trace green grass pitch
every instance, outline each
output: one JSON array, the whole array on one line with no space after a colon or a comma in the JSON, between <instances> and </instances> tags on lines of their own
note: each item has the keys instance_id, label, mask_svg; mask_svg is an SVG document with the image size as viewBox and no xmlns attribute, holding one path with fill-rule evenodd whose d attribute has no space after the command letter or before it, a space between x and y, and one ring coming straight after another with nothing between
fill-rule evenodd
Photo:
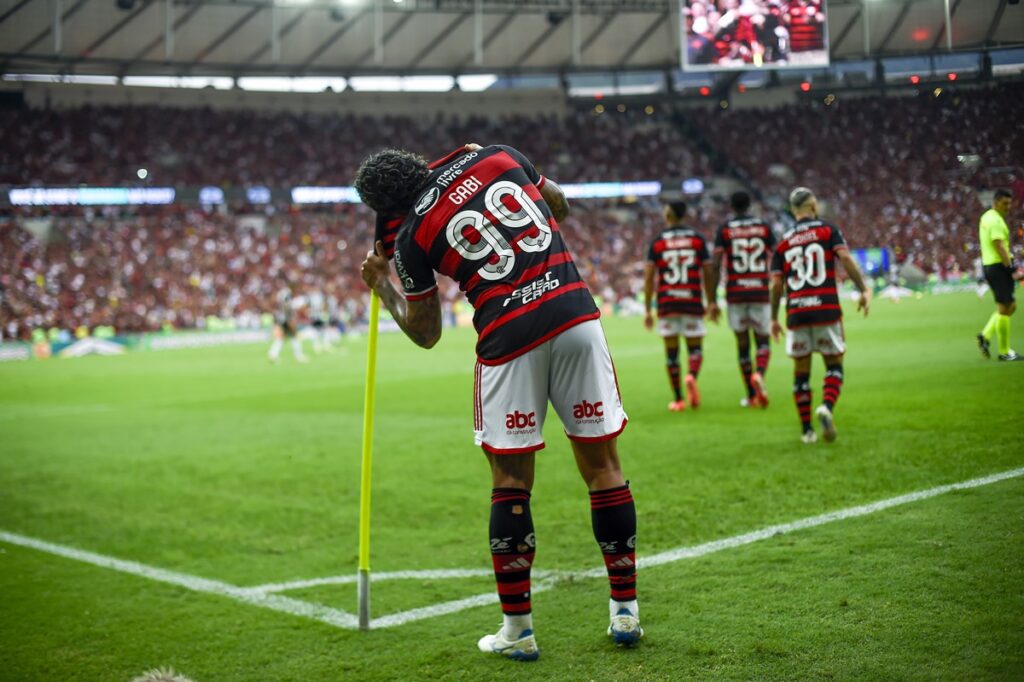
<instances>
[{"instance_id":1,"label":"green grass pitch","mask_svg":"<svg viewBox=\"0 0 1024 682\"><path fill-rule=\"evenodd\" d=\"M363 633L0 542L0 679L127 681L145 670L168 665L198 682L245 681L515 679L573 680L784 679L1024 679L1024 478L1015 478L640 571L639 586L646 638L636 650L617 650L607 641L607 585L604 579L573 579L535 595L533 611L542 658L532 665L492 659L476 652L475 641L501 622L494 604ZM279 366L267 364L264 346L251 346L0 365L0 530L242 587L355 573L365 340L346 340L341 350L298 366L286 348ZM959 294L893 303L879 300L866 321L847 310L846 382L836 411L839 441L803 446L791 397L792 364L776 344L767 378L772 402L768 411L743 411L732 334L712 325L705 347L701 410L671 414L660 341L635 318L604 320L630 422L619 446L638 504L640 557L1024 466L1024 365L982 360L973 338L992 311L991 299ZM448 330L437 348L424 352L397 335L381 336L373 482L372 571L488 568L489 473L472 440L472 332ZM533 507L538 539L537 570L577 571L601 566L590 528L587 496L553 412L549 412L547 449L540 452ZM489 578L387 580L372 585L374 617L490 592ZM315 585L281 595L356 613L355 586ZM1016 347L1024 352L1024 317L1014 319ZM820 401L822 370L817 360L811 382Z\"/></svg>"}]
</instances>

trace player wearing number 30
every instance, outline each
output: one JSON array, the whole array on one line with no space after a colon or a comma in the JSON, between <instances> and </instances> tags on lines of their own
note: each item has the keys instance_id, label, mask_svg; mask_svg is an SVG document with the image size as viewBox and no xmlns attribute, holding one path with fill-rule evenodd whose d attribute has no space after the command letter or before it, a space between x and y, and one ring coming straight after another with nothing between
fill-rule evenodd
<instances>
[{"instance_id":1,"label":"player wearing number 30","mask_svg":"<svg viewBox=\"0 0 1024 682\"><path fill-rule=\"evenodd\" d=\"M797 222L777 246L772 261L771 303L772 333L777 341L782 336L777 317L783 292L787 299L786 353L795 360L794 397L803 432L803 443L814 443L818 439L811 423L812 392L810 388L811 354L818 351L823 357L826 369L822 403L816 411L826 441L832 442L836 437L833 413L844 379L842 360L846 350L841 319L842 314L835 277L836 260L841 261L846 272L860 292L858 307L867 316L871 294L837 226L818 219L817 199L810 190L799 186L790 193L790 207Z\"/></svg>"},{"instance_id":2,"label":"player wearing number 30","mask_svg":"<svg viewBox=\"0 0 1024 682\"><path fill-rule=\"evenodd\" d=\"M474 396L474 436L489 460L492 476L490 548L504 620L500 630L479 640L480 650L519 660L535 660L539 655L532 624L530 574L537 543L530 508L536 451L544 447L542 432L550 400L570 441L580 473L589 488L594 534L603 554L611 587L609 634L617 644L634 645L642 635L637 608L635 574L636 514L633 499L620 467L615 440L626 424L612 363L599 320L599 312L564 243L557 221L568 215L569 205L557 184L541 176L526 157L510 146L463 146L433 164L407 152L387 150L371 156L360 166L355 185L365 203L382 215L405 215L395 239L394 262L405 296L392 286L384 242L378 242L361 267L364 281L376 291L403 331L416 343L429 349L438 341L442 324L434 271L456 280L475 309L474 322L478 335Z\"/></svg>"},{"instance_id":3,"label":"player wearing number 30","mask_svg":"<svg viewBox=\"0 0 1024 682\"><path fill-rule=\"evenodd\" d=\"M706 331L703 319L705 313L704 298L708 301L707 314L716 323L720 314L715 299L715 284L712 280L712 265L706 240L699 232L683 224L687 206L682 200L667 200L663 212L667 226L651 243L645 265L644 306L645 314L644 325L649 330L654 327L654 319L651 312L652 301L657 294L658 333L664 341L669 379L674 396L667 408L672 411L683 411L686 405L680 387L679 346L678 338L680 334L685 336L689 362L685 382L688 402L692 408L698 408L700 401L697 380L702 364L702 344Z\"/></svg>"}]
</instances>

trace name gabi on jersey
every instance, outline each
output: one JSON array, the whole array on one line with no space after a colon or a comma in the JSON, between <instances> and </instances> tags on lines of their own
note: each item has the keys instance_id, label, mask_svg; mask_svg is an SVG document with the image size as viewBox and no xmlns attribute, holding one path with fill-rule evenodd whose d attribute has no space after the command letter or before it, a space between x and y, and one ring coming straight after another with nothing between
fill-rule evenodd
<instances>
[{"instance_id":1,"label":"name gabi on jersey","mask_svg":"<svg viewBox=\"0 0 1024 682\"><path fill-rule=\"evenodd\" d=\"M462 173L464 166L472 162L478 156L478 152L471 152L457 161L439 175L435 184L447 189Z\"/></svg>"},{"instance_id":2,"label":"name gabi on jersey","mask_svg":"<svg viewBox=\"0 0 1024 682\"><path fill-rule=\"evenodd\" d=\"M454 188L448 196L449 201L457 206L461 205L484 186L481 182L471 175Z\"/></svg>"},{"instance_id":3,"label":"name gabi on jersey","mask_svg":"<svg viewBox=\"0 0 1024 682\"><path fill-rule=\"evenodd\" d=\"M524 286L513 290L510 296L504 300L503 307L507 307L509 303L520 299L521 304L526 304L541 297L545 293L556 289L560 286L560 282L557 278L553 278L551 272L547 272L542 280L539 278Z\"/></svg>"}]
</instances>

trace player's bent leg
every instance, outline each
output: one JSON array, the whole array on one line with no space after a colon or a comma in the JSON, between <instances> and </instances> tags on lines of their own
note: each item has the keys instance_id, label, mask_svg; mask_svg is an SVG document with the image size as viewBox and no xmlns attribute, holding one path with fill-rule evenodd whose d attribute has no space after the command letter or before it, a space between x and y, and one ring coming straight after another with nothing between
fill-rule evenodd
<instances>
[{"instance_id":1,"label":"player's bent leg","mask_svg":"<svg viewBox=\"0 0 1024 682\"><path fill-rule=\"evenodd\" d=\"M617 451L616 438L605 441L587 443L573 440L572 445L579 470L589 489L593 532L602 554L609 580L610 590L609 611L610 623L607 633L618 646L636 646L644 633L639 620L639 611L636 590L636 511L631 491L622 474Z\"/></svg>"},{"instance_id":2,"label":"player's bent leg","mask_svg":"<svg viewBox=\"0 0 1024 682\"><path fill-rule=\"evenodd\" d=\"M502 455L485 451L492 470L491 512L489 526L490 548L499 597L503 614L503 624L496 634L483 636L478 642L478 648L482 651L522 661L536 660L540 655L533 632L531 594L531 571L535 553L536 542L530 504L530 492L534 481L535 457L534 453Z\"/></svg>"}]
</instances>

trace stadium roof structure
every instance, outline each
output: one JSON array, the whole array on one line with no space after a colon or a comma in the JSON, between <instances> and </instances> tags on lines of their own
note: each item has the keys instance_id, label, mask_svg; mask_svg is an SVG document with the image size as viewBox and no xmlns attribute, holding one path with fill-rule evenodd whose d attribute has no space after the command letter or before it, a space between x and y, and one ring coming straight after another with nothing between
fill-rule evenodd
<instances>
[{"instance_id":1,"label":"stadium roof structure","mask_svg":"<svg viewBox=\"0 0 1024 682\"><path fill-rule=\"evenodd\" d=\"M679 68L680 0L0 0L0 73L204 76L306 76L514 74L659 70ZM828 2L830 45L833 59L919 54L947 49L946 7L952 20L952 50L1024 44L1024 7L1007 0L834 0Z\"/></svg>"}]
</instances>

